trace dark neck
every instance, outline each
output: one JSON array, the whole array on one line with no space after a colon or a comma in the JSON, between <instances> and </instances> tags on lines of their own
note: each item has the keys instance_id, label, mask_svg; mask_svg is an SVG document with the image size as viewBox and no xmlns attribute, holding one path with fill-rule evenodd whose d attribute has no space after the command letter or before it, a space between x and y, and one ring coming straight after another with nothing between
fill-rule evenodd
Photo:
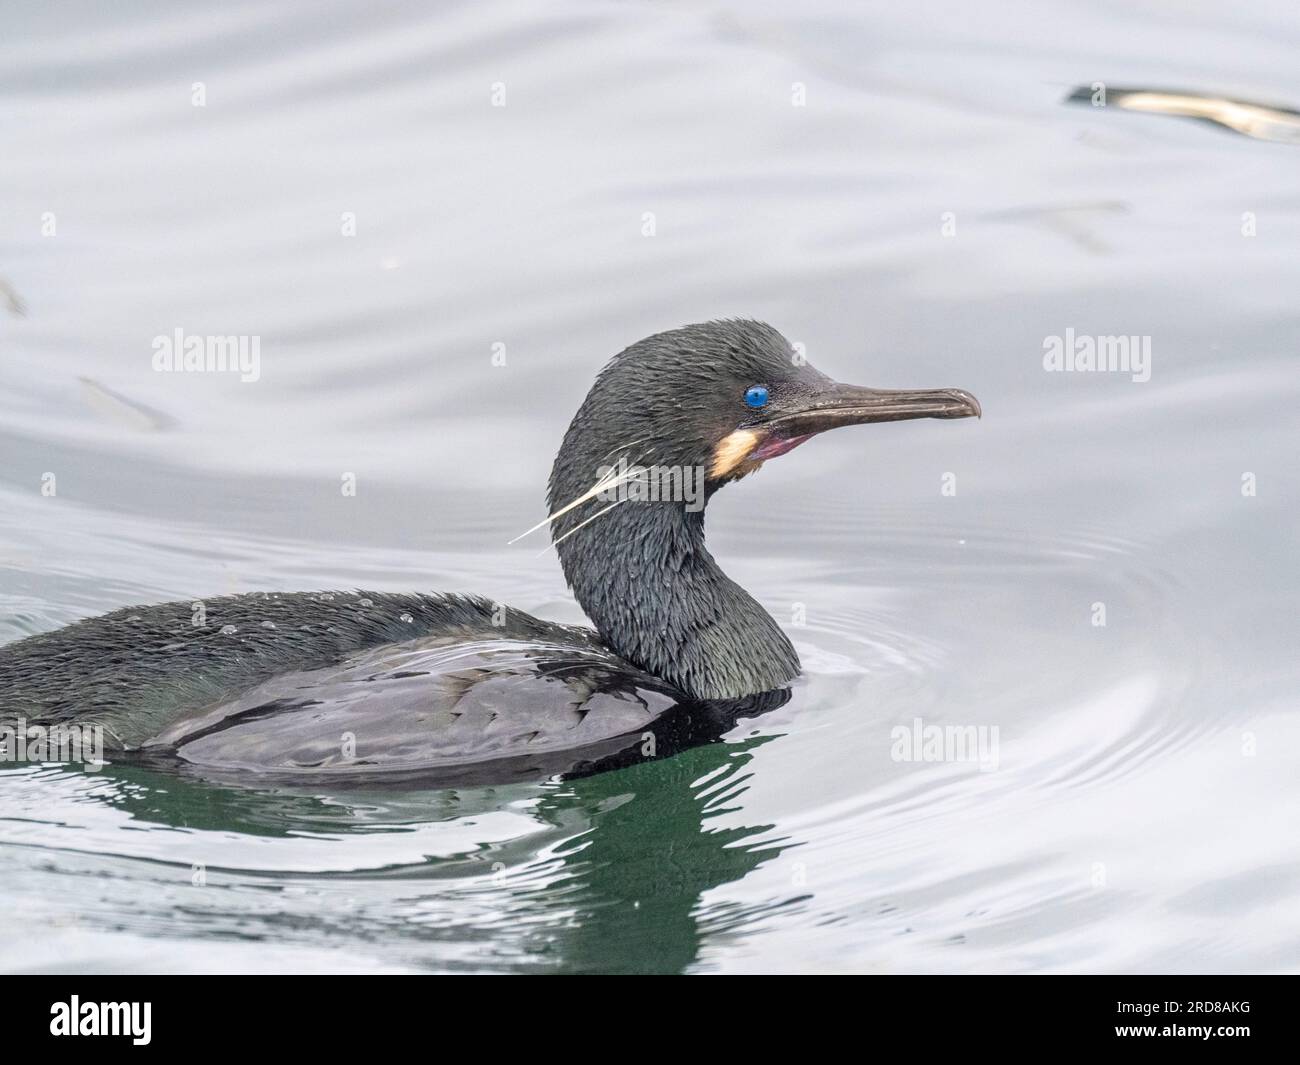
<instances>
[{"instance_id":1,"label":"dark neck","mask_svg":"<svg viewBox=\"0 0 1300 1065\"><path fill-rule=\"evenodd\" d=\"M557 551L575 596L611 649L638 667L664 679L696 699L732 699L784 687L799 671L798 656L777 623L753 598L723 573L704 545L703 511L688 512L682 504L629 501L619 505L558 544ZM593 503L554 522L554 535L557 539L605 503Z\"/></svg>"}]
</instances>

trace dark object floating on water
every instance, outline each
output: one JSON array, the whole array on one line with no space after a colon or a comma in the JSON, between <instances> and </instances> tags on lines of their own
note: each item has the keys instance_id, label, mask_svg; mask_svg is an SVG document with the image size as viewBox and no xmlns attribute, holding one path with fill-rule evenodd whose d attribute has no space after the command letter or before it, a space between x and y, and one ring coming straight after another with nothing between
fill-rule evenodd
<instances>
[{"instance_id":1,"label":"dark object floating on water","mask_svg":"<svg viewBox=\"0 0 1300 1065\"><path fill-rule=\"evenodd\" d=\"M448 785L592 773L716 739L737 722L785 703L800 661L774 618L720 570L704 544L703 505L719 489L825 430L858 423L979 416L979 402L962 390L893 391L838 384L808 365L774 328L754 321L724 321L686 327L642 340L615 357L601 371L565 435L549 481L550 528L567 580L597 631L549 623L478 597L444 594L327 593L254 594L124 609L0 648L0 723L102 725L115 760L140 759L210 776L242 775L277 781ZM634 492L633 486L674 484L681 492Z\"/></svg>"},{"instance_id":2,"label":"dark object floating on water","mask_svg":"<svg viewBox=\"0 0 1300 1065\"><path fill-rule=\"evenodd\" d=\"M1229 99L1212 95L1172 90L1126 89L1107 86L1102 90L1095 90L1087 86L1079 86L1067 97L1066 101L1118 108L1128 111L1186 117L1204 121L1252 138L1281 143L1300 144L1300 112L1286 108ZM1104 105L1096 101L1104 98Z\"/></svg>"}]
</instances>

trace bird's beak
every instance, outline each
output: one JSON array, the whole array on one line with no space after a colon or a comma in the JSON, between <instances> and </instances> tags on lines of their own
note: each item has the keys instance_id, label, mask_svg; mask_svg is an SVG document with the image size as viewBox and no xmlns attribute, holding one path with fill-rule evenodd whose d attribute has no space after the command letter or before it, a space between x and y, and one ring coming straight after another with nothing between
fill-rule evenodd
<instances>
[{"instance_id":1,"label":"bird's beak","mask_svg":"<svg viewBox=\"0 0 1300 1065\"><path fill-rule=\"evenodd\" d=\"M831 382L829 387L810 396L799 408L769 419L766 428L786 437L805 437L844 425L922 418L950 418L981 417L979 401L970 393L960 389L908 390L885 390Z\"/></svg>"},{"instance_id":2,"label":"bird's beak","mask_svg":"<svg viewBox=\"0 0 1300 1065\"><path fill-rule=\"evenodd\" d=\"M793 407L764 419L762 423L737 429L721 440L715 449L709 474L716 480L736 479L759 467L766 460L786 453L816 434L845 425L922 418L962 418L982 415L980 404L971 393L958 389L912 390L884 390L831 382L826 386L797 402Z\"/></svg>"}]
</instances>

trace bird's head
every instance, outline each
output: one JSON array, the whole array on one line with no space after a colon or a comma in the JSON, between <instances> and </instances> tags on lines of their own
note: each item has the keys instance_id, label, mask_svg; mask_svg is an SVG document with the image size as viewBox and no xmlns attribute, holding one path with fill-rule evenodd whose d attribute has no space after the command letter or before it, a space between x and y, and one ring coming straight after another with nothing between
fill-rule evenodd
<instances>
[{"instance_id":1,"label":"bird's head","mask_svg":"<svg viewBox=\"0 0 1300 1065\"><path fill-rule=\"evenodd\" d=\"M732 320L689 326L642 340L620 353L601 371L570 425L552 471L549 489L551 530L569 585L608 645L623 657L698 699L733 699L780 688L798 673L798 658L790 641L760 605L720 571L704 545L702 511L716 490L828 429L854 424L925 417L960 418L981 413L976 398L961 390L889 391L839 384L813 368L774 328L757 322Z\"/></svg>"},{"instance_id":2,"label":"bird's head","mask_svg":"<svg viewBox=\"0 0 1300 1065\"><path fill-rule=\"evenodd\" d=\"M756 321L728 320L689 326L643 339L613 358L600 373L571 424L552 473L550 502L554 513L625 468L641 467L658 475L660 484L701 484L708 495L822 432L842 426L917 418L963 418L982 413L975 397L959 389L885 390L838 383L816 369L774 328ZM557 538L599 508L579 504L554 526ZM596 494L595 501L614 501L623 482ZM658 499L653 502L689 504L691 500ZM627 474L627 485L638 478Z\"/></svg>"}]
</instances>

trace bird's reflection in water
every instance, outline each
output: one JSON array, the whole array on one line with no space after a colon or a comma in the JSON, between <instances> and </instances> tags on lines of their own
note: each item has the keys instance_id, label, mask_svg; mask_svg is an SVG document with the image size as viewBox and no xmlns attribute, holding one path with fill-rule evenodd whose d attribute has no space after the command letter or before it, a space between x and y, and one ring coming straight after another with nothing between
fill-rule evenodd
<instances>
[{"instance_id":1,"label":"bird's reflection in water","mask_svg":"<svg viewBox=\"0 0 1300 1065\"><path fill-rule=\"evenodd\" d=\"M682 971L697 959L703 937L698 910L701 897L712 888L738 880L782 851L781 844L768 838L773 825L724 826L710 823L737 808L731 803L743 793L753 749L767 739L753 738L738 744L716 744L691 750L671 759L579 780L568 792L544 803L542 816L558 819L576 808L585 811L591 828L568 839L557 851L573 881L574 919L558 934L549 928L529 945L568 971L672 973Z\"/></svg>"},{"instance_id":2,"label":"bird's reflection in water","mask_svg":"<svg viewBox=\"0 0 1300 1065\"><path fill-rule=\"evenodd\" d=\"M788 701L785 690L735 704L711 704L667 729L660 721L655 756L646 756L642 739L601 761L574 767L571 776L543 783L421 790L339 789L328 793L181 776L144 765L112 764L97 774L99 799L141 821L199 832L287 838L326 833L340 849L337 862L319 872L334 884L347 877L360 904L348 929L361 940L391 943L405 960L438 969L450 964L440 948L442 941L479 942L510 969L597 972L680 972L697 960L703 938L699 901L708 890L738 880L783 850L768 824L724 827L720 819L737 810L754 750L774 736L754 736L723 743L708 741ZM427 860L356 871L346 851L349 835L450 829L462 840L480 818L505 809L524 816L535 828L508 840L484 841ZM242 869L233 849L226 864L220 851L209 852L208 874L213 883L278 880L275 871ZM223 935L224 922L238 918L247 932L248 915L232 914L225 898L209 918L183 917L185 936ZM520 917L510 926L474 927L485 898ZM394 882L400 882L401 915L389 906ZM169 935L168 915L158 914L150 923ZM476 900L473 906L458 907L459 892ZM294 880L312 880L314 873L295 872ZM412 909L429 920L410 920ZM268 922L266 939L278 934ZM187 860L177 874L190 875Z\"/></svg>"}]
</instances>

